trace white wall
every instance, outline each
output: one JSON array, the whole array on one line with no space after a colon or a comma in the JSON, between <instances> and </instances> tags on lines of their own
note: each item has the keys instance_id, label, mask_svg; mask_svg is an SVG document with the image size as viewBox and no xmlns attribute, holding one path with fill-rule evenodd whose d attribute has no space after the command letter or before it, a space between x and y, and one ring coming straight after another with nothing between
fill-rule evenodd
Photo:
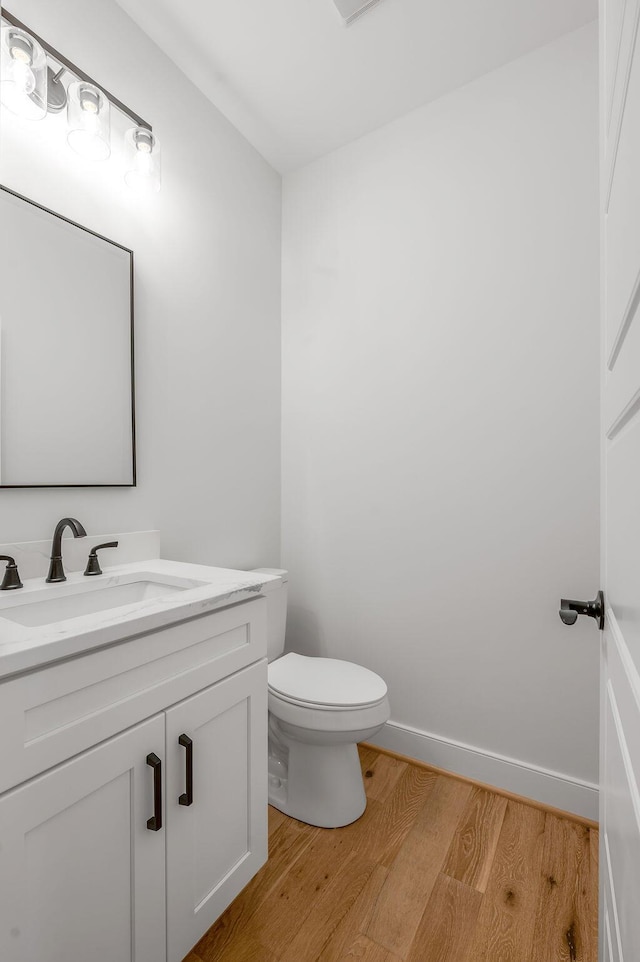
<instances>
[{"instance_id":1,"label":"white wall","mask_svg":"<svg viewBox=\"0 0 640 962\"><path fill-rule=\"evenodd\" d=\"M466 763L457 742L584 782L597 782L597 631L592 621L564 629L558 618L559 597L593 597L598 587L598 322L597 31L594 23L284 178L283 214L283 565L291 570L290 647L357 661L381 673L389 684L393 721L437 738L424 740L416 732L395 741L432 760L456 758L459 771ZM475 774L519 791L524 782L481 760ZM564 801L552 791L546 801Z\"/></svg>"},{"instance_id":2,"label":"white wall","mask_svg":"<svg viewBox=\"0 0 640 962\"><path fill-rule=\"evenodd\" d=\"M0 529L3 541L47 538L58 519L68 513L80 518L89 532L161 528L165 557L242 567L277 563L279 554L280 314L281 178L137 27L112 0L13 0L9 10L150 122L163 145L163 190L151 199L137 198L121 183L117 155L111 165L87 165L65 146L63 122L17 123L3 110L0 119L0 182L134 250L136 270L138 485L137 489L0 490Z\"/></svg>"}]
</instances>

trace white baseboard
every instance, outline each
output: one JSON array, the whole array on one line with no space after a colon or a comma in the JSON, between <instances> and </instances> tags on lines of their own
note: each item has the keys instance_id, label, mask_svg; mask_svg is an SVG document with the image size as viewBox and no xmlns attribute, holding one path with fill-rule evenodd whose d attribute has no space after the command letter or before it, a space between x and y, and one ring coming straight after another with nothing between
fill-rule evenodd
<instances>
[{"instance_id":1,"label":"white baseboard","mask_svg":"<svg viewBox=\"0 0 640 962\"><path fill-rule=\"evenodd\" d=\"M372 744L416 759L425 763L502 789L595 821L598 819L598 786L567 775L537 767L530 764L409 727L390 720L375 737Z\"/></svg>"}]
</instances>

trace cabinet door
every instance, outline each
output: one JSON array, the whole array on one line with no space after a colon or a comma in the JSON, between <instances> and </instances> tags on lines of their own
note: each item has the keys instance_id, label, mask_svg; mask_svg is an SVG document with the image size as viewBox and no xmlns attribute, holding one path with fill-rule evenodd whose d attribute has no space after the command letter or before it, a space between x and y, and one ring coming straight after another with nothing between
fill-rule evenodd
<instances>
[{"instance_id":1,"label":"cabinet door","mask_svg":"<svg viewBox=\"0 0 640 962\"><path fill-rule=\"evenodd\" d=\"M167 712L167 860L168 962L180 962L267 859L267 664L264 660L184 701ZM187 782L188 738L191 742L193 782L190 794Z\"/></svg>"},{"instance_id":2,"label":"cabinet door","mask_svg":"<svg viewBox=\"0 0 640 962\"><path fill-rule=\"evenodd\" d=\"M148 831L147 820L154 814L153 771L145 762L149 752L164 757L164 715L159 715L0 797L0 959L4 962L121 962L158 962L165 959L165 865L164 831Z\"/></svg>"}]
</instances>

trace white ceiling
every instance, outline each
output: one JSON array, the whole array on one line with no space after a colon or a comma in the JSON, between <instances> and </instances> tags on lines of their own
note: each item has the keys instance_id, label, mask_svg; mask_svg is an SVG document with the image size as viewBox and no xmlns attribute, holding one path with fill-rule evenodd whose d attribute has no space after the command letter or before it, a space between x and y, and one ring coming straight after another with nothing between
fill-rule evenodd
<instances>
[{"instance_id":1,"label":"white ceiling","mask_svg":"<svg viewBox=\"0 0 640 962\"><path fill-rule=\"evenodd\" d=\"M597 0L384 0L351 26L344 26L332 0L156 0L116 0L140 26L231 121L275 168L283 172L304 164L594 19L597 15Z\"/></svg>"}]
</instances>

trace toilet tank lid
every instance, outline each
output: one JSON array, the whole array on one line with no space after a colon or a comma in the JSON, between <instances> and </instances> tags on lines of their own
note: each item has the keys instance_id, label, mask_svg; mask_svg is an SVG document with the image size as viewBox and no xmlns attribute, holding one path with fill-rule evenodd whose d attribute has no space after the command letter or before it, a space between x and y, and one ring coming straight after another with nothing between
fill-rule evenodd
<instances>
[{"instance_id":1,"label":"toilet tank lid","mask_svg":"<svg viewBox=\"0 0 640 962\"><path fill-rule=\"evenodd\" d=\"M329 658L305 656L294 653L289 653L271 663L268 669L268 682L270 690L287 698L311 705L338 708L352 708L372 705L381 702L387 694L387 686L383 679L374 672L355 663Z\"/></svg>"},{"instance_id":2,"label":"toilet tank lid","mask_svg":"<svg viewBox=\"0 0 640 962\"><path fill-rule=\"evenodd\" d=\"M274 568L264 567L259 567L261 568L252 569L254 572L267 574L280 577L283 583L288 582L289 578L288 570Z\"/></svg>"}]
</instances>

